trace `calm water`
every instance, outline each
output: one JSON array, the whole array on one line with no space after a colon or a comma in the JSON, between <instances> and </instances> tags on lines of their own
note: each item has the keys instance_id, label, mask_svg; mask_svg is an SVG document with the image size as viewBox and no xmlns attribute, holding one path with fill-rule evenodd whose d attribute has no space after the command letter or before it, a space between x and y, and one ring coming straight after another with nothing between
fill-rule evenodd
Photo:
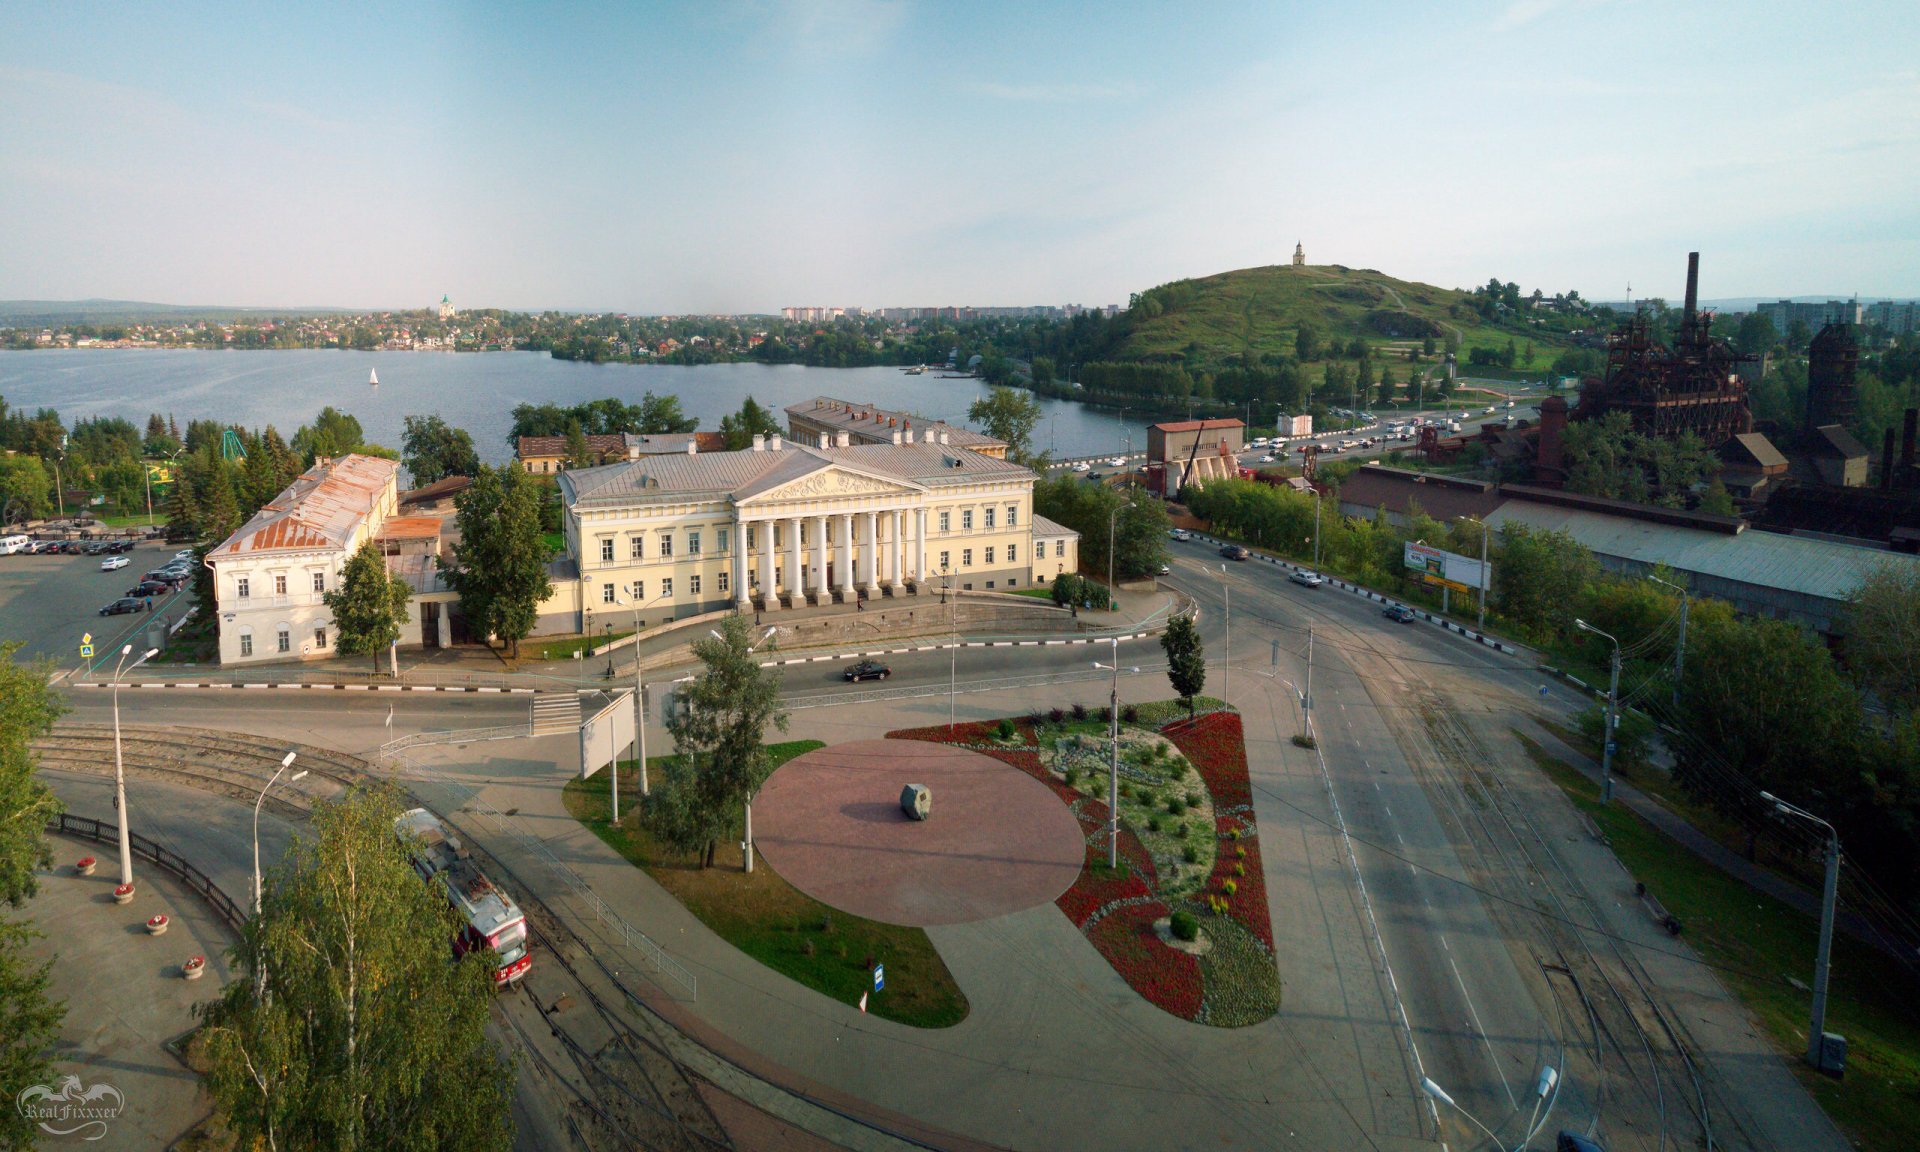
<instances>
[{"instance_id":1,"label":"calm water","mask_svg":"<svg viewBox=\"0 0 1920 1152\"><path fill-rule=\"evenodd\" d=\"M329 404L358 418L370 441L398 449L404 416L434 413L471 433L483 458L497 465L512 456L506 440L512 407L524 402L570 404L610 396L634 403L647 391L678 396L684 410L711 431L749 395L773 410L820 395L902 409L965 426L967 407L987 389L975 380L908 375L893 367L842 369L732 364L692 367L555 361L542 352L465 354L312 350L230 352L185 350L82 349L0 353L0 395L14 409L56 408L69 425L80 417L121 416L143 429L148 412L171 414L183 427L191 419L211 419L252 428L273 424L287 437ZM1065 458L1119 452L1129 426L1135 451L1145 448L1144 430L1137 418L1124 425L1113 413L1045 398L1035 444ZM378 370L380 388L368 387L369 370Z\"/></svg>"}]
</instances>

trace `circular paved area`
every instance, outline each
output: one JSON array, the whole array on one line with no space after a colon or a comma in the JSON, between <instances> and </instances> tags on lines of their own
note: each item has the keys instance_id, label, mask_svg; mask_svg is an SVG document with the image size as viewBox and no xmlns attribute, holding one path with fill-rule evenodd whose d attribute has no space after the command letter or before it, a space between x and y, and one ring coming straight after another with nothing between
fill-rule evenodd
<instances>
[{"instance_id":1,"label":"circular paved area","mask_svg":"<svg viewBox=\"0 0 1920 1152\"><path fill-rule=\"evenodd\" d=\"M773 774L754 799L755 842L777 873L813 897L847 912L885 922L921 926L973 922L1050 902L1074 882L1085 859L1084 839L1074 815L1049 788L1019 769L967 749L916 741L867 740L818 749L786 763ZM910 820L899 807L901 789L911 783L925 784L933 794L930 820Z\"/></svg>"}]
</instances>

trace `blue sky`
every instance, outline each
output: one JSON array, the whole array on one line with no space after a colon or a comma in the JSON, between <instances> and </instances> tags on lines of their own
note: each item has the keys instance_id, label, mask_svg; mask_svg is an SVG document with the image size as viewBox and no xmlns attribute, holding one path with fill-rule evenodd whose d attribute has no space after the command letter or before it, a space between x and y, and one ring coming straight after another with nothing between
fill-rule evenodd
<instances>
[{"instance_id":1,"label":"blue sky","mask_svg":"<svg viewBox=\"0 0 1920 1152\"><path fill-rule=\"evenodd\" d=\"M1600 298L1679 293L1688 249L1703 251L1703 296L1920 291L1920 5L1502 1L1491 3L1046 4L717 1L685 4L423 4L379 12L332 5L12 4L0 12L0 298L110 297L213 304L415 307L449 293L458 304L652 312L773 310L783 305L1104 303L1172 278L1285 261L1299 239L1310 257L1455 287L1498 278Z\"/></svg>"}]
</instances>

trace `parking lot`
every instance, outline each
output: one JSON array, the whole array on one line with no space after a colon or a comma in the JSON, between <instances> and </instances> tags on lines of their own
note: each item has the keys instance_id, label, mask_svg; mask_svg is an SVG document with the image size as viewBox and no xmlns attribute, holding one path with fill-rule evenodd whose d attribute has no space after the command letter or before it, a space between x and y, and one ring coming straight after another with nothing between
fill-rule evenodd
<instances>
[{"instance_id":1,"label":"parking lot","mask_svg":"<svg viewBox=\"0 0 1920 1152\"><path fill-rule=\"evenodd\" d=\"M172 593L154 597L152 616L143 613L101 617L97 611L137 584L142 573L166 563L179 546L162 542L140 544L127 554L129 566L109 573L100 571L102 557L81 555L0 555L0 641L23 641L21 657L49 655L64 669L80 664L79 647L82 634L93 633L97 663L155 620L176 620L191 602L190 594ZM106 658L104 672L111 672L113 661Z\"/></svg>"}]
</instances>

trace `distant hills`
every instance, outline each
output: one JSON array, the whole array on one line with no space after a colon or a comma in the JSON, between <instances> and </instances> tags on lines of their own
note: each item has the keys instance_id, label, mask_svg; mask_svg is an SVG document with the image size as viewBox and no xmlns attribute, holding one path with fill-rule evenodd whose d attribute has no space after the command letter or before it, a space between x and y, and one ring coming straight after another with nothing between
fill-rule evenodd
<instances>
[{"instance_id":1,"label":"distant hills","mask_svg":"<svg viewBox=\"0 0 1920 1152\"><path fill-rule=\"evenodd\" d=\"M1243 355L1294 354L1296 331L1309 325L1327 341L1416 342L1429 337L1442 344L1450 333L1458 337L1462 347L1504 345L1508 340L1531 341L1542 351L1567 345L1564 334L1546 326L1536 329L1489 324L1472 305L1472 293L1394 278L1376 270L1329 265L1277 265L1236 270L1161 286L1141 295L1153 301L1129 310L1126 334L1112 350L1117 359L1174 360L1194 356L1214 362Z\"/></svg>"},{"instance_id":2,"label":"distant hills","mask_svg":"<svg viewBox=\"0 0 1920 1152\"><path fill-rule=\"evenodd\" d=\"M333 307L257 308L230 306L177 305L150 302L102 299L78 300L0 300L0 325L8 326L159 322L187 319L229 320L248 317L347 314L355 310Z\"/></svg>"}]
</instances>

